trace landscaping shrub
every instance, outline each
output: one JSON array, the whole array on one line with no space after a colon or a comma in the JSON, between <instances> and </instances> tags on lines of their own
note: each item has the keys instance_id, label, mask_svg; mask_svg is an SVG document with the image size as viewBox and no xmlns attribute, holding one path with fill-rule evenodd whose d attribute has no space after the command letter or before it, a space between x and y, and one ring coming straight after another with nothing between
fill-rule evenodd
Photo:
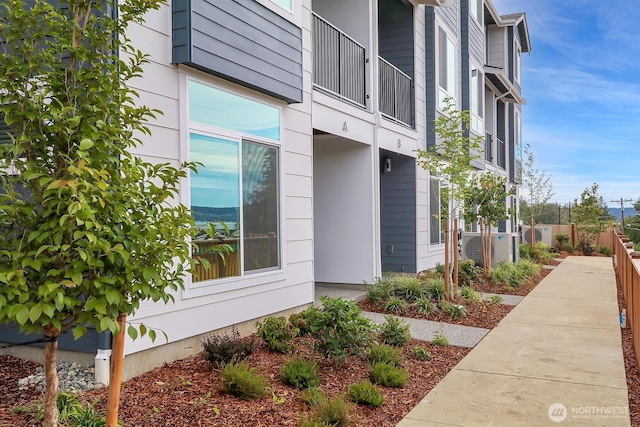
<instances>
[{"instance_id":1,"label":"landscaping shrub","mask_svg":"<svg viewBox=\"0 0 640 427\"><path fill-rule=\"evenodd\" d=\"M495 305L500 304L503 300L503 298L499 295L492 295L486 299L486 303L489 305Z\"/></svg>"},{"instance_id":2,"label":"landscaping shrub","mask_svg":"<svg viewBox=\"0 0 640 427\"><path fill-rule=\"evenodd\" d=\"M385 311L389 311L400 314L405 312L408 308L408 302L401 298L396 296L391 296L387 301L384 306Z\"/></svg>"},{"instance_id":3,"label":"landscaping shrub","mask_svg":"<svg viewBox=\"0 0 640 427\"><path fill-rule=\"evenodd\" d=\"M610 257L614 254L613 253L611 249L608 247L604 246L599 249L599 252L605 256Z\"/></svg>"},{"instance_id":4,"label":"landscaping shrub","mask_svg":"<svg viewBox=\"0 0 640 427\"><path fill-rule=\"evenodd\" d=\"M314 349L324 357L339 362L343 361L348 355L362 355L374 338L376 329L371 320L363 316L362 311L355 301L338 298L332 298L322 297L322 308L308 311L307 318L310 334L315 340Z\"/></svg>"},{"instance_id":5,"label":"landscaping shrub","mask_svg":"<svg viewBox=\"0 0 640 427\"><path fill-rule=\"evenodd\" d=\"M267 392L267 380L262 376L258 374L256 368L250 368L243 362L238 363L229 363L222 371L223 382L222 387L223 391L230 393L245 400L250 400L254 398L266 396Z\"/></svg>"},{"instance_id":6,"label":"landscaping shrub","mask_svg":"<svg viewBox=\"0 0 640 427\"><path fill-rule=\"evenodd\" d=\"M257 334L264 340L270 350L281 353L286 353L291 352L294 348L292 341L297 335L299 330L291 325L284 316L275 317L271 316L266 318L263 322L257 322L255 326L257 330Z\"/></svg>"},{"instance_id":7,"label":"landscaping shrub","mask_svg":"<svg viewBox=\"0 0 640 427\"><path fill-rule=\"evenodd\" d=\"M106 425L106 417L96 412L94 407L95 403L91 404L87 404L83 403L79 400L78 395L66 392L60 392L56 397L56 404L58 411L58 419L61 426L103 427ZM33 406L36 420L41 421L44 419L44 406L41 402Z\"/></svg>"},{"instance_id":8,"label":"landscaping shrub","mask_svg":"<svg viewBox=\"0 0 640 427\"><path fill-rule=\"evenodd\" d=\"M436 332L435 334L434 332L434 337L431 342L432 344L440 346L448 346L449 344L448 339L441 333L443 332Z\"/></svg>"},{"instance_id":9,"label":"landscaping shrub","mask_svg":"<svg viewBox=\"0 0 640 427\"><path fill-rule=\"evenodd\" d=\"M255 347L255 343L253 338L241 338L239 333L234 326L230 333L213 333L205 335L200 342L203 349L203 358L213 365L215 369L223 367L230 363L244 360L252 354Z\"/></svg>"},{"instance_id":10,"label":"landscaping shrub","mask_svg":"<svg viewBox=\"0 0 640 427\"><path fill-rule=\"evenodd\" d=\"M558 242L558 247L560 248L564 248L568 243L571 237L567 234L556 233L554 236L556 241Z\"/></svg>"},{"instance_id":11,"label":"landscaping shrub","mask_svg":"<svg viewBox=\"0 0 640 427\"><path fill-rule=\"evenodd\" d=\"M403 275L399 275L395 276L391 276L389 279L393 287L393 295L408 301L413 301L426 295L427 291L421 281L415 277Z\"/></svg>"},{"instance_id":12,"label":"landscaping shrub","mask_svg":"<svg viewBox=\"0 0 640 427\"><path fill-rule=\"evenodd\" d=\"M281 379L286 383L301 390L320 385L320 379L317 370L317 365L313 362L301 359L294 359L283 366L281 374Z\"/></svg>"},{"instance_id":13,"label":"landscaping shrub","mask_svg":"<svg viewBox=\"0 0 640 427\"><path fill-rule=\"evenodd\" d=\"M460 289L460 293L461 297L468 301L468 302L476 304L482 302L482 298L480 293L469 287L464 287Z\"/></svg>"},{"instance_id":14,"label":"landscaping shrub","mask_svg":"<svg viewBox=\"0 0 640 427\"><path fill-rule=\"evenodd\" d=\"M345 400L344 396L339 396L334 399L321 399L312 406L313 412L309 418L303 421L301 425L306 427L317 426L343 427L347 426L351 423L350 406Z\"/></svg>"},{"instance_id":15,"label":"landscaping shrub","mask_svg":"<svg viewBox=\"0 0 640 427\"><path fill-rule=\"evenodd\" d=\"M349 398L354 402L375 407L381 406L384 400L380 389L369 381L365 379L364 381L357 383L351 385L349 391Z\"/></svg>"},{"instance_id":16,"label":"landscaping shrub","mask_svg":"<svg viewBox=\"0 0 640 427\"><path fill-rule=\"evenodd\" d=\"M372 366L370 376L371 382L387 387L403 387L408 380L408 374L405 369L382 363L379 363Z\"/></svg>"},{"instance_id":17,"label":"landscaping shrub","mask_svg":"<svg viewBox=\"0 0 640 427\"><path fill-rule=\"evenodd\" d=\"M309 330L306 316L307 316L308 309L300 312L291 314L289 317L289 323L294 327L298 329L298 335L301 336L308 334Z\"/></svg>"},{"instance_id":18,"label":"landscaping shrub","mask_svg":"<svg viewBox=\"0 0 640 427\"><path fill-rule=\"evenodd\" d=\"M430 299L426 298L420 298L415 300L412 306L416 311L422 314L427 315L433 312L435 308L434 304L433 303Z\"/></svg>"},{"instance_id":19,"label":"landscaping shrub","mask_svg":"<svg viewBox=\"0 0 640 427\"><path fill-rule=\"evenodd\" d=\"M384 344L372 344L369 348L367 353L367 357L371 365L374 365L380 363L388 364L393 366L397 366L401 363L402 353L401 349L397 348Z\"/></svg>"},{"instance_id":20,"label":"landscaping shrub","mask_svg":"<svg viewBox=\"0 0 640 427\"><path fill-rule=\"evenodd\" d=\"M417 345L411 348L411 352L414 358L419 359L417 360L427 361L431 360L431 356L432 357L430 352L426 347Z\"/></svg>"},{"instance_id":21,"label":"landscaping shrub","mask_svg":"<svg viewBox=\"0 0 640 427\"><path fill-rule=\"evenodd\" d=\"M322 390L317 387L310 387L300 392L300 400L305 403L311 407L315 407L321 402L327 399L325 394Z\"/></svg>"},{"instance_id":22,"label":"landscaping shrub","mask_svg":"<svg viewBox=\"0 0 640 427\"><path fill-rule=\"evenodd\" d=\"M426 285L428 293L431 298L435 300L441 300L445 298L445 282L443 278L436 278L432 279L428 279Z\"/></svg>"},{"instance_id":23,"label":"landscaping shrub","mask_svg":"<svg viewBox=\"0 0 640 427\"><path fill-rule=\"evenodd\" d=\"M464 287L469 287L479 283L483 283L483 269L475 264L474 260L466 260L459 262L458 270L458 280L459 286Z\"/></svg>"},{"instance_id":24,"label":"landscaping shrub","mask_svg":"<svg viewBox=\"0 0 640 427\"><path fill-rule=\"evenodd\" d=\"M530 278L535 276L540 272L541 266L527 259L520 259L517 263L505 262L500 263L491 271L491 282L494 284L505 284L514 288L517 288L521 286Z\"/></svg>"},{"instance_id":25,"label":"landscaping shrub","mask_svg":"<svg viewBox=\"0 0 640 427\"><path fill-rule=\"evenodd\" d=\"M451 303L446 301L440 301L440 307L445 313L449 314L450 318L455 319L465 317L468 315L468 311L464 305L460 304Z\"/></svg>"},{"instance_id":26,"label":"landscaping shrub","mask_svg":"<svg viewBox=\"0 0 640 427\"><path fill-rule=\"evenodd\" d=\"M388 278L383 279L377 278L375 282L367 286L367 296L369 300L372 304L377 304L381 303L386 300L390 297L393 291L393 286Z\"/></svg>"},{"instance_id":27,"label":"landscaping shrub","mask_svg":"<svg viewBox=\"0 0 640 427\"><path fill-rule=\"evenodd\" d=\"M385 322L379 326L379 335L381 340L386 344L396 347L402 347L407 341L411 339L410 326L406 321L397 317L389 315L385 315Z\"/></svg>"}]
</instances>

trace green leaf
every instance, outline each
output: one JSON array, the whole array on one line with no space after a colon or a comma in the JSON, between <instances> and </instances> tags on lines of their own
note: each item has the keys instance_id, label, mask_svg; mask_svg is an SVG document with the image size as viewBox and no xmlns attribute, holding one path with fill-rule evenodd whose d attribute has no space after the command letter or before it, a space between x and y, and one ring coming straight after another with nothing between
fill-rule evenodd
<instances>
[{"instance_id":1,"label":"green leaf","mask_svg":"<svg viewBox=\"0 0 640 427\"><path fill-rule=\"evenodd\" d=\"M141 337L145 335L147 331L147 329L145 325L143 324L141 324L139 328L140 334Z\"/></svg>"},{"instance_id":2,"label":"green leaf","mask_svg":"<svg viewBox=\"0 0 640 427\"><path fill-rule=\"evenodd\" d=\"M78 271L74 271L71 276L71 280L77 285L81 285L83 280L83 276L82 272Z\"/></svg>"},{"instance_id":3,"label":"green leaf","mask_svg":"<svg viewBox=\"0 0 640 427\"><path fill-rule=\"evenodd\" d=\"M107 289L106 294L106 298L108 303L112 305L115 305L119 303L121 299L121 297L120 293L115 290L111 289Z\"/></svg>"},{"instance_id":4,"label":"green leaf","mask_svg":"<svg viewBox=\"0 0 640 427\"><path fill-rule=\"evenodd\" d=\"M94 146L94 142L92 140L88 139L84 139L80 142L79 146L80 150L86 151L93 147Z\"/></svg>"},{"instance_id":5,"label":"green leaf","mask_svg":"<svg viewBox=\"0 0 640 427\"><path fill-rule=\"evenodd\" d=\"M82 325L79 324L75 326L75 327L73 330L73 335L76 340L80 338L86 334L87 332L87 328Z\"/></svg>"},{"instance_id":6,"label":"green leaf","mask_svg":"<svg viewBox=\"0 0 640 427\"><path fill-rule=\"evenodd\" d=\"M42 313L42 308L41 304L35 304L29 311L29 316L28 316L30 321L35 324L37 320L39 320L40 317Z\"/></svg>"},{"instance_id":7,"label":"green leaf","mask_svg":"<svg viewBox=\"0 0 640 427\"><path fill-rule=\"evenodd\" d=\"M18 323L18 324L23 325L26 323L29 318L29 310L26 306L22 306L20 310L16 313L15 318Z\"/></svg>"},{"instance_id":8,"label":"green leaf","mask_svg":"<svg viewBox=\"0 0 640 427\"><path fill-rule=\"evenodd\" d=\"M129 325L127 329L127 332L129 336L132 340L136 340L138 336L138 332L136 328L132 325Z\"/></svg>"},{"instance_id":9,"label":"green leaf","mask_svg":"<svg viewBox=\"0 0 640 427\"><path fill-rule=\"evenodd\" d=\"M150 329L149 332L149 336L152 342L155 342L156 338L157 338L156 333L154 329Z\"/></svg>"},{"instance_id":10,"label":"green leaf","mask_svg":"<svg viewBox=\"0 0 640 427\"><path fill-rule=\"evenodd\" d=\"M54 307L50 304L48 304L44 303L46 304L42 304L42 312L47 316L50 318L54 316Z\"/></svg>"}]
</instances>

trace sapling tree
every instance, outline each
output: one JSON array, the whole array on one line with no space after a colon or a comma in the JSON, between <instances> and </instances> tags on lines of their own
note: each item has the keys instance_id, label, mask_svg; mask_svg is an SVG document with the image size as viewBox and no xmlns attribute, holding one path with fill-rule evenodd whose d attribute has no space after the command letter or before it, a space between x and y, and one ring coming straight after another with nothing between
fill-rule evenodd
<instances>
[{"instance_id":1,"label":"sapling tree","mask_svg":"<svg viewBox=\"0 0 640 427\"><path fill-rule=\"evenodd\" d=\"M457 111L454 99L447 98L443 113L434 122L434 131L439 141L427 150L417 149L418 164L429 171L431 175L442 180L441 197L449 202L442 205L440 214L445 224L445 283L447 299L451 297L451 275L456 265L449 262L450 256L455 249L457 255L457 244L452 244L452 230L457 229L457 221L466 200L469 196L475 170L471 162L479 158L483 136L471 137L467 136L470 122L469 111Z\"/></svg>"},{"instance_id":2,"label":"sapling tree","mask_svg":"<svg viewBox=\"0 0 640 427\"><path fill-rule=\"evenodd\" d=\"M498 221L507 219L510 213L506 206L506 200L507 196L514 194L513 190L507 191L507 178L491 172L486 172L478 175L475 184L471 187L466 206L465 219L470 222L478 220L480 228L480 233L482 245L483 270L487 273L490 272L492 263L491 246L491 236L492 228L498 225Z\"/></svg>"},{"instance_id":3,"label":"sapling tree","mask_svg":"<svg viewBox=\"0 0 640 427\"><path fill-rule=\"evenodd\" d=\"M130 153L150 131L146 122L159 112L137 104L137 95L128 82L141 76L147 57L133 46L125 34L129 24L142 22L145 12L158 8L163 0L68 0L63 7L43 1L0 0L0 112L10 130L10 142L0 147L0 323L15 323L23 332L44 334L46 386L44 408L45 426L57 426L56 396L58 389L56 366L57 338L71 328L76 339L86 334L88 326L118 334L122 330L117 318L134 313L143 300L170 302L174 291L184 286L185 273L193 268L188 241L194 228L189 209L176 201L179 183L193 165L150 164ZM148 332L145 326L130 330L132 336Z\"/></svg>"},{"instance_id":4,"label":"sapling tree","mask_svg":"<svg viewBox=\"0 0 640 427\"><path fill-rule=\"evenodd\" d=\"M602 196L598 194L599 187L597 183L593 183L591 187L587 187L581 194L580 200L575 199L574 204L575 205L573 214L579 236L579 245L584 255L591 255L597 246L597 239L600 233L605 230L606 221L609 217L607 206Z\"/></svg>"},{"instance_id":5,"label":"sapling tree","mask_svg":"<svg viewBox=\"0 0 640 427\"><path fill-rule=\"evenodd\" d=\"M534 157L529 144L524 147L525 160L522 171L522 181L523 197L526 201L530 211L531 237L531 246L535 247L535 217L543 212L548 202L554 194L552 181L546 170L540 170L534 167Z\"/></svg>"}]
</instances>

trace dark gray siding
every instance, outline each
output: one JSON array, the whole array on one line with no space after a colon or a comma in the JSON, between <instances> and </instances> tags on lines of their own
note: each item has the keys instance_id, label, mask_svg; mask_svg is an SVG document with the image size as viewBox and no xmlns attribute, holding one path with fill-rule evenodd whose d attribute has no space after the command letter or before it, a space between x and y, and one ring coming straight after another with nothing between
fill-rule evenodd
<instances>
[{"instance_id":1,"label":"dark gray siding","mask_svg":"<svg viewBox=\"0 0 640 427\"><path fill-rule=\"evenodd\" d=\"M514 66L515 62L514 55L514 48L515 50L514 41L514 28L510 26L507 30L507 42L508 56L509 80L513 83L515 83Z\"/></svg>"},{"instance_id":2,"label":"dark gray siding","mask_svg":"<svg viewBox=\"0 0 640 427\"><path fill-rule=\"evenodd\" d=\"M425 6L425 8L432 8L440 19L449 29L453 34L458 34L458 24L460 4L459 0L452 0L452 5L448 7L441 7Z\"/></svg>"},{"instance_id":3,"label":"dark gray siding","mask_svg":"<svg viewBox=\"0 0 640 427\"><path fill-rule=\"evenodd\" d=\"M300 28L253 0L176 0L172 3L173 21L173 62L190 66L292 103L302 101L302 34Z\"/></svg>"},{"instance_id":4,"label":"dark gray siding","mask_svg":"<svg viewBox=\"0 0 640 427\"><path fill-rule=\"evenodd\" d=\"M508 134L508 152L509 150L508 160L509 178L511 182L514 182L515 162L515 108L513 104L509 102L508 107L508 121L509 125Z\"/></svg>"},{"instance_id":5,"label":"dark gray siding","mask_svg":"<svg viewBox=\"0 0 640 427\"><path fill-rule=\"evenodd\" d=\"M389 272L403 272L416 273L416 187L415 162L413 158L381 150L380 155L381 162L380 195L381 247L381 253L382 271ZM391 158L391 173L383 173L386 158Z\"/></svg>"},{"instance_id":6,"label":"dark gray siding","mask_svg":"<svg viewBox=\"0 0 640 427\"><path fill-rule=\"evenodd\" d=\"M100 335L92 328L88 328L87 335L75 341L71 332L60 335L58 342L58 350L69 350L78 352L95 354L98 348L98 344L100 340ZM21 334L17 325L0 325L0 342L4 343L17 344L37 340L42 338L42 334L38 335L32 334ZM110 348L110 340L101 340L109 342L101 342L102 345L107 346L101 348ZM44 343L32 344L37 347L43 347Z\"/></svg>"},{"instance_id":7,"label":"dark gray siding","mask_svg":"<svg viewBox=\"0 0 640 427\"><path fill-rule=\"evenodd\" d=\"M415 124L415 80L414 27L413 6L405 4L397 0L381 0L379 3L379 18L378 22L379 40L379 55L406 74L412 79L410 100L411 104L411 124Z\"/></svg>"},{"instance_id":8,"label":"dark gray siding","mask_svg":"<svg viewBox=\"0 0 640 427\"><path fill-rule=\"evenodd\" d=\"M436 142L434 132L434 125L436 105L436 74L435 67L436 63L435 52L435 12L433 6L425 6L425 88L426 109L425 114L426 140L427 148L434 146Z\"/></svg>"}]
</instances>

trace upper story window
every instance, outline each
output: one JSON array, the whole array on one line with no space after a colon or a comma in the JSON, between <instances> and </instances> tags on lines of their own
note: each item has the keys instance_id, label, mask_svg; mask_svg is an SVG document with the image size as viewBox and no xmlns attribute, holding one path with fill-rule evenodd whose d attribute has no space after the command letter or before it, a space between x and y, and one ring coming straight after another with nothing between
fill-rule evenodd
<instances>
[{"instance_id":1,"label":"upper story window","mask_svg":"<svg viewBox=\"0 0 640 427\"><path fill-rule=\"evenodd\" d=\"M445 99L448 97L456 99L456 45L454 41L442 27L439 27L438 36L438 82L439 86L438 97L438 104L442 109L446 104Z\"/></svg>"},{"instance_id":2,"label":"upper story window","mask_svg":"<svg viewBox=\"0 0 640 427\"><path fill-rule=\"evenodd\" d=\"M191 80L188 83L189 160L199 163L197 173L190 173L189 180L190 205L196 224L204 230L194 239L193 257L206 258L212 266L209 270L199 267L192 279L193 283L228 277L241 276L260 271L279 270L281 261L280 222L279 144L281 133L281 108L243 97ZM232 253L220 256L217 250L223 244L233 249ZM215 238L203 231L211 227L215 228Z\"/></svg>"},{"instance_id":3,"label":"upper story window","mask_svg":"<svg viewBox=\"0 0 640 427\"><path fill-rule=\"evenodd\" d=\"M521 48L520 46L516 46L515 64L514 65L515 69L515 73L514 73L516 81L518 84L521 80Z\"/></svg>"},{"instance_id":4,"label":"upper story window","mask_svg":"<svg viewBox=\"0 0 640 427\"><path fill-rule=\"evenodd\" d=\"M482 71L476 65L472 64L471 67L470 92L471 129L479 134L484 134L484 122L483 118L484 106L484 77Z\"/></svg>"},{"instance_id":5,"label":"upper story window","mask_svg":"<svg viewBox=\"0 0 640 427\"><path fill-rule=\"evenodd\" d=\"M291 11L293 8L293 0L270 0L273 2L279 5L285 9L289 11Z\"/></svg>"},{"instance_id":6,"label":"upper story window","mask_svg":"<svg viewBox=\"0 0 640 427\"><path fill-rule=\"evenodd\" d=\"M521 117L520 113L516 111L515 114L514 125L515 145L514 143L515 149L515 159L522 159L522 128Z\"/></svg>"},{"instance_id":7,"label":"upper story window","mask_svg":"<svg viewBox=\"0 0 640 427\"><path fill-rule=\"evenodd\" d=\"M482 28L483 25L483 0L469 0L469 4L470 12L471 16L475 19L476 23L477 21Z\"/></svg>"}]
</instances>

